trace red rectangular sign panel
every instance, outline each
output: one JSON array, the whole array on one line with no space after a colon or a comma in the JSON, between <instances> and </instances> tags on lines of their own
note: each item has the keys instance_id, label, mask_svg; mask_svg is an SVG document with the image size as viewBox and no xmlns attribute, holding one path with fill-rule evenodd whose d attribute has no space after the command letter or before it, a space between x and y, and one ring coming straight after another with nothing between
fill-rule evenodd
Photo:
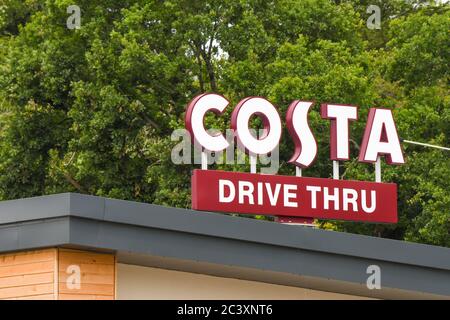
<instances>
[{"instance_id":1,"label":"red rectangular sign panel","mask_svg":"<svg viewBox=\"0 0 450 320\"><path fill-rule=\"evenodd\" d=\"M196 210L265 215L293 217L306 217L324 219L359 221L378 223L397 223L397 186L393 183L376 183L372 182L289 176L256 174L210 170L194 170L192 178L192 208Z\"/></svg>"}]
</instances>

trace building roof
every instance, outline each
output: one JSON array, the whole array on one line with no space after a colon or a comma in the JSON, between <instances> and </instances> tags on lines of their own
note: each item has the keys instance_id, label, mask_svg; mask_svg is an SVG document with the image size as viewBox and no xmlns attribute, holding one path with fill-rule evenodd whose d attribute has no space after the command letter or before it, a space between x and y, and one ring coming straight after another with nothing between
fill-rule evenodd
<instances>
[{"instance_id":1,"label":"building roof","mask_svg":"<svg viewBox=\"0 0 450 320\"><path fill-rule=\"evenodd\" d=\"M308 227L287 225L221 214L166 207L156 205L71 193L60 194L0 202L0 253L5 252L58 246L116 252L119 263L156 267L250 280L379 298L450 298L450 249L447 248L317 229ZM378 265L381 271L381 289L368 290L366 283L368 276L367 268L371 265Z\"/></svg>"}]
</instances>

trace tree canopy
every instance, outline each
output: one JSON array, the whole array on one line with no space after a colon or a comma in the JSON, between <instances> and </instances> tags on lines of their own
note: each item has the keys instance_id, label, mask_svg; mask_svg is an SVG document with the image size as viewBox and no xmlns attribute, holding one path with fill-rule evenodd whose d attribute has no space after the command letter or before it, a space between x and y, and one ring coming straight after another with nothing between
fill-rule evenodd
<instances>
[{"instance_id":1,"label":"tree canopy","mask_svg":"<svg viewBox=\"0 0 450 320\"><path fill-rule=\"evenodd\" d=\"M284 113L292 99L359 105L359 119L365 120L370 107L385 107L393 109L400 138L446 146L450 145L449 42L450 16L449 5L432 1L396 0L371 1L341 0L224 0L220 1L156 0L78 0L77 4L81 9L81 28L67 29L67 7L73 3L67 0L4 0L0 6L0 200L71 191L186 208L190 206L190 173L195 165L173 165L170 157L173 144L169 136L173 130L184 127L183 120L186 105L196 94L212 91L223 94L234 104L246 96L265 96ZM383 180L398 183L399 224L391 225L332 222L320 222L320 227L450 247L450 152L402 144L407 163L399 167L383 166ZM332 164L329 160L329 123L320 118L317 104L310 115L311 126L318 141L319 153L315 165L304 171L307 176L330 177ZM352 161L341 162L343 179L373 180L373 166L356 162L365 121L352 122L351 137ZM286 133L280 147L280 174L294 174L294 167L286 164L294 145ZM371 3L381 7L381 29L367 29L366 21L370 15L366 10ZM223 129L230 127L227 116L208 120ZM238 165L217 165L218 168L237 169Z\"/></svg>"}]
</instances>

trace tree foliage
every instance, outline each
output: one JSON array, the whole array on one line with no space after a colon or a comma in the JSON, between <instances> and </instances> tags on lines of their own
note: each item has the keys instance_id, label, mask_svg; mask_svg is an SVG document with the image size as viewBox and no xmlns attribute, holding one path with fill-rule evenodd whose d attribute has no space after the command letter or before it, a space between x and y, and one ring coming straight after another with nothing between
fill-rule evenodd
<instances>
[{"instance_id":1,"label":"tree foliage","mask_svg":"<svg viewBox=\"0 0 450 320\"><path fill-rule=\"evenodd\" d=\"M266 96L284 113L292 99L299 99L359 105L359 121L352 124L351 139L352 160L341 164L344 179L373 180L373 167L356 161L368 107L381 106L394 109L400 136L406 139L449 146L450 114L448 85L450 53L448 34L450 23L448 5L424 1L239 0L207 1L163 0L78 0L81 11L81 29L70 30L66 27L68 0L4 0L0 9L0 200L69 191L183 207L190 206L190 165L173 165L170 155L173 144L169 136L174 129L182 127L186 103L197 94L208 91L219 92L231 100L231 105L250 95ZM450 210L450 160L448 152L403 144L407 165L395 168L383 165L383 178L399 184L399 223L395 225L373 225L357 223L322 222L321 227L450 247ZM329 159L329 123L321 119L316 105L309 121L319 143L319 155L314 166L304 172L306 176L328 177L332 173ZM293 174L294 168L286 164L292 152L293 144L286 133L280 146L281 174ZM368 4L379 4L382 15L381 30L371 30L366 27ZM221 130L229 127L229 116L207 119ZM232 171L239 166L227 166Z\"/></svg>"}]
</instances>

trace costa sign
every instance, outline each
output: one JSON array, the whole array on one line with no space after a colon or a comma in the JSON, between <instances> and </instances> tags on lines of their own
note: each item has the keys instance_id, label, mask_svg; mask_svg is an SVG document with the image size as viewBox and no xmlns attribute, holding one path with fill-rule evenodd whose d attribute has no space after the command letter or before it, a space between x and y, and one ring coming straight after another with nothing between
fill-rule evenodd
<instances>
[{"instance_id":1,"label":"costa sign","mask_svg":"<svg viewBox=\"0 0 450 320\"><path fill-rule=\"evenodd\" d=\"M192 209L202 210L269 215L281 217L293 217L331 219L389 223L397 223L397 199L396 184L390 183L338 180L338 175L333 179L254 174L208 170L194 170L192 178ZM248 97L238 102L231 115L231 126L237 140L249 155L252 162L255 156L268 154L278 146L282 133L282 122L277 108L267 100L261 97ZM359 154L358 161L379 164L380 157L385 157L386 164L399 165L405 162L391 109L370 108ZM229 100L213 92L196 96L188 105L185 118L185 126L197 144L201 146L203 151L220 152L230 145L222 133L210 134L204 126L204 118L208 111L221 115L229 105ZM308 114L314 102L295 100L289 105L285 119L288 131L295 145L294 152L288 162L302 169L307 168L312 165L317 155L317 144L313 133L308 123ZM352 105L330 104L321 104L321 117L330 122L330 158L333 162L349 160L349 137L351 122L358 120L358 108ZM263 133L259 138L253 135L249 123L250 119L255 116L260 117L264 126Z\"/></svg>"}]
</instances>

